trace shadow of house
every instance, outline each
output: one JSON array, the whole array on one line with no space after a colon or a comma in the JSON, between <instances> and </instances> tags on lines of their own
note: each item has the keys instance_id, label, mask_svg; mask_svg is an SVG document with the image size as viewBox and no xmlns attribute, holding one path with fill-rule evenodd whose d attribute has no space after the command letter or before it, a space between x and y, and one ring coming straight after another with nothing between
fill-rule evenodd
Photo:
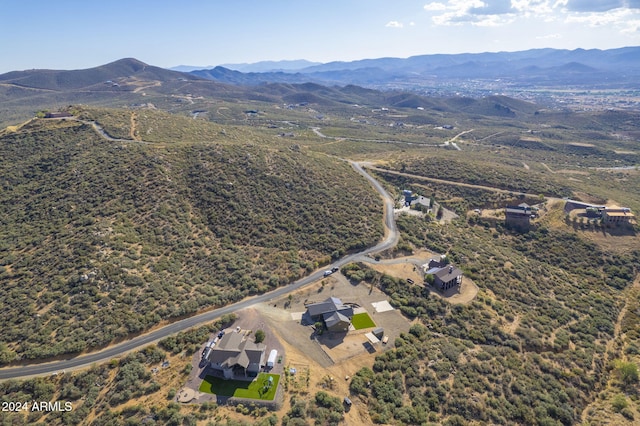
<instances>
[{"instance_id":1,"label":"shadow of house","mask_svg":"<svg viewBox=\"0 0 640 426\"><path fill-rule=\"evenodd\" d=\"M353 307L342 303L340 299L334 297L330 297L324 301L307 305L307 310L304 315L306 322L309 323L322 322L327 331L332 332L347 332L351 324L351 320L354 314Z\"/></svg>"},{"instance_id":2,"label":"shadow of house","mask_svg":"<svg viewBox=\"0 0 640 426\"><path fill-rule=\"evenodd\" d=\"M221 338L216 346L212 347L210 352L206 358L209 364L209 369L217 375L226 379L244 378L257 376L264 364L266 346L263 344L257 344L248 340L244 339L243 334L235 332L226 334Z\"/></svg>"}]
</instances>

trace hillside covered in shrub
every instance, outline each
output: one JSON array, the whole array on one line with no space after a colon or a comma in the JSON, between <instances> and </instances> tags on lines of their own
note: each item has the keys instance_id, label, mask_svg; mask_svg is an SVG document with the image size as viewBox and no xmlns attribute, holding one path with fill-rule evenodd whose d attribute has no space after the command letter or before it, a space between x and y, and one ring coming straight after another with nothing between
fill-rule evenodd
<instances>
[{"instance_id":1,"label":"hillside covered in shrub","mask_svg":"<svg viewBox=\"0 0 640 426\"><path fill-rule=\"evenodd\" d=\"M185 135L183 140L165 138L163 144L107 140L86 122L35 120L18 131L0 136L0 279L0 311L3 332L0 338L0 362L49 357L98 347L168 320L223 305L291 282L346 252L374 244L382 236L382 204L372 187L346 163L285 144L279 139L260 138L233 128L227 131L211 124L199 141L196 134ZM187 119L164 115L155 122L154 137L158 138ZM130 116L104 111L101 120L115 129L117 121Z\"/></svg>"}]
</instances>

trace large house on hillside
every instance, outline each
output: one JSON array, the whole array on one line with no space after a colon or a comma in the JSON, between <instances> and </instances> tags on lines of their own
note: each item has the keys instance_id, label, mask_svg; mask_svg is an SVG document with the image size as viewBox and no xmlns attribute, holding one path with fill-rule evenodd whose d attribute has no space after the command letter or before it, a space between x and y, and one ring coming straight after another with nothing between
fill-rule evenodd
<instances>
[{"instance_id":1,"label":"large house on hillside","mask_svg":"<svg viewBox=\"0 0 640 426\"><path fill-rule=\"evenodd\" d=\"M573 210L580 209L584 209L584 216L591 219L601 219L603 224L626 224L631 223L635 220L635 216L629 207L609 207L602 205L596 205L574 200L567 199L565 205L565 213L569 213Z\"/></svg>"},{"instance_id":2,"label":"large house on hillside","mask_svg":"<svg viewBox=\"0 0 640 426\"><path fill-rule=\"evenodd\" d=\"M404 204L405 207L410 207L416 210L422 211L426 213L430 211L431 207L431 199L420 195L415 194L410 190L403 190Z\"/></svg>"},{"instance_id":3,"label":"large house on hillside","mask_svg":"<svg viewBox=\"0 0 640 426\"><path fill-rule=\"evenodd\" d=\"M517 206L507 206L505 209L505 224L507 227L517 229L523 231L527 231L530 227L530 220L533 214L532 208L528 205L525 202Z\"/></svg>"},{"instance_id":4,"label":"large house on hillside","mask_svg":"<svg viewBox=\"0 0 640 426\"><path fill-rule=\"evenodd\" d=\"M431 259L429 263L423 266L426 275L432 275L434 279L433 285L438 289L444 291L453 288L459 289L462 282L463 271L452 265L445 263L443 258L439 260L435 259Z\"/></svg>"},{"instance_id":5,"label":"large house on hillside","mask_svg":"<svg viewBox=\"0 0 640 426\"><path fill-rule=\"evenodd\" d=\"M263 343L257 344L244 338L242 333L234 332L224 334L207 355L206 361L209 363L209 368L219 373L226 379L231 379L239 375L246 377L255 377L264 365L266 347Z\"/></svg>"},{"instance_id":6,"label":"large house on hillside","mask_svg":"<svg viewBox=\"0 0 640 426\"><path fill-rule=\"evenodd\" d=\"M605 223L630 223L635 217L629 208L606 208L602 210L602 221Z\"/></svg>"},{"instance_id":7,"label":"large house on hillside","mask_svg":"<svg viewBox=\"0 0 640 426\"><path fill-rule=\"evenodd\" d=\"M344 332L348 331L351 324L351 320L354 314L353 307L343 304L340 299L334 297L330 297L322 302L314 303L307 305L307 310L305 314L312 322L322 322L327 330L331 332Z\"/></svg>"}]
</instances>

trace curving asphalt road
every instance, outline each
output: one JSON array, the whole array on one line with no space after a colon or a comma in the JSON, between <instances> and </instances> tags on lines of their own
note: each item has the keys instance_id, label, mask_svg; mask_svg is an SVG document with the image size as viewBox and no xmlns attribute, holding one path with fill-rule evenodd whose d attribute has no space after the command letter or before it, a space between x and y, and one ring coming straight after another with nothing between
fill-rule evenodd
<instances>
[{"instance_id":1,"label":"curving asphalt road","mask_svg":"<svg viewBox=\"0 0 640 426\"><path fill-rule=\"evenodd\" d=\"M281 297L316 281L323 277L324 269L314 273L291 284L261 295L255 296L227 306L190 317L176 322L148 333L109 347L100 351L60 361L28 365L20 367L6 368L0 369L0 380L15 379L22 379L34 376L48 375L66 370L70 370L90 366L91 364L106 362L125 353L147 346L178 332L183 331L203 323L210 322L226 314L232 313L257 304ZM396 245L399 237L393 214L394 201L384 189L380 183L363 170L362 166L355 162L349 161L353 168L365 177L380 194L384 201L384 220L387 231L382 242L361 252L349 255L337 261L328 267L334 266L338 267L353 261L364 255L388 249Z\"/></svg>"}]
</instances>

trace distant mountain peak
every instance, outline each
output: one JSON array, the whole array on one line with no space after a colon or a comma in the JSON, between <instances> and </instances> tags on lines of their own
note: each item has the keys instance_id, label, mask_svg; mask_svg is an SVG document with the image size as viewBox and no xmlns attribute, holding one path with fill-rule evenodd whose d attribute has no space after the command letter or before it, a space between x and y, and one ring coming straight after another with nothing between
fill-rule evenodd
<instances>
[{"instance_id":1,"label":"distant mountain peak","mask_svg":"<svg viewBox=\"0 0 640 426\"><path fill-rule=\"evenodd\" d=\"M147 66L149 65L135 58L124 58L117 60L111 63L131 64L132 65L143 66Z\"/></svg>"},{"instance_id":2,"label":"distant mountain peak","mask_svg":"<svg viewBox=\"0 0 640 426\"><path fill-rule=\"evenodd\" d=\"M173 81L180 78L192 80L199 79L195 76L168 70L147 64L135 58L123 58L104 65L86 69L70 70L33 70L7 73L0 76L0 81L19 85L25 87L64 91L85 88L96 85L100 85L106 82L133 77L156 81Z\"/></svg>"},{"instance_id":3,"label":"distant mountain peak","mask_svg":"<svg viewBox=\"0 0 640 426\"><path fill-rule=\"evenodd\" d=\"M231 70L240 71L245 73L250 72L292 72L313 66L321 65L321 63L308 61L308 60L301 59L299 60L262 61L248 64L222 64L221 66Z\"/></svg>"},{"instance_id":4,"label":"distant mountain peak","mask_svg":"<svg viewBox=\"0 0 640 426\"><path fill-rule=\"evenodd\" d=\"M135 58L123 58L101 66L96 68L121 68L128 69L134 72L138 72L144 70L149 65Z\"/></svg>"}]
</instances>

